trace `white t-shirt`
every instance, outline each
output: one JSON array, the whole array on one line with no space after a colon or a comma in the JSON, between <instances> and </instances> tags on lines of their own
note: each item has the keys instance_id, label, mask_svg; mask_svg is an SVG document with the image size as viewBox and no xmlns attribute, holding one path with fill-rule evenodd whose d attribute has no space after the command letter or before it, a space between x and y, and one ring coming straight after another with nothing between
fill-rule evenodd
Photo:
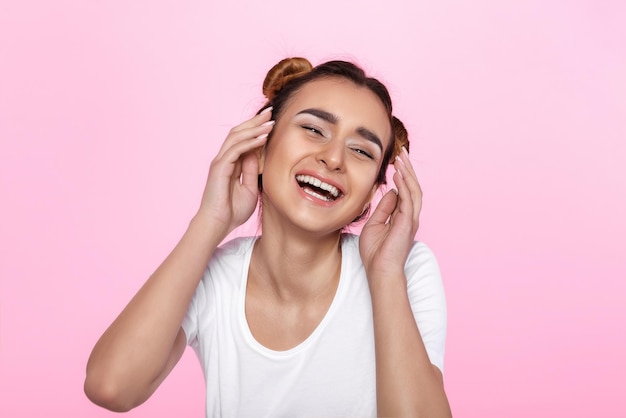
<instances>
[{"instance_id":1,"label":"white t-shirt","mask_svg":"<svg viewBox=\"0 0 626 418\"><path fill-rule=\"evenodd\" d=\"M340 279L336 293L328 311L318 326L307 339L295 347L285 351L274 351L263 346L253 338L245 317L245 298L248 270L255 237L234 239L216 250L194 295L182 325L189 345L194 348L202 364L206 381L206 417L376 417L375 360L371 297L358 246L358 235L345 234L342 238L342 262ZM421 242L415 242L405 265L408 293L412 309L431 362L442 371L446 330L446 305L438 264L430 249Z\"/></svg>"}]
</instances>

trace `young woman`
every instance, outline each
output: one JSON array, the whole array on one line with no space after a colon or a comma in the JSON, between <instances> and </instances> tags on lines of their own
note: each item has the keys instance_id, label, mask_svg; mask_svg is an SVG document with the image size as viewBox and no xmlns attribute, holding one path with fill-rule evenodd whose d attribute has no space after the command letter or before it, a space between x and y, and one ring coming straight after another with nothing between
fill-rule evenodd
<instances>
[{"instance_id":1,"label":"young woman","mask_svg":"<svg viewBox=\"0 0 626 418\"><path fill-rule=\"evenodd\" d=\"M187 343L196 349L206 376L206 415L232 417L451 416L443 386L442 369L446 322L445 301L437 263L429 248L414 240L418 225L422 193L407 153L408 139L402 123L394 117L387 88L351 63L335 60L313 68L306 59L292 58L281 61L267 74L263 89L268 102L256 116L231 130L211 166L200 208L177 246L98 341L88 361L85 392L93 402L115 411L126 411L147 400L179 360ZM343 232L347 226L366 215L375 192L385 182L387 167L393 163L396 190L387 191L358 236ZM262 235L236 239L220 246L226 236L251 216L260 199Z\"/></svg>"}]
</instances>

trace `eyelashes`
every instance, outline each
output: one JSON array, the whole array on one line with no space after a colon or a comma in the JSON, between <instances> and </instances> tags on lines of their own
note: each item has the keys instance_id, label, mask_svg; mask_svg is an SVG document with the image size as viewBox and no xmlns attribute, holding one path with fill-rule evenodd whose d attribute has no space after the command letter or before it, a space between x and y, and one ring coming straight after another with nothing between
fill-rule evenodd
<instances>
[{"instance_id":1,"label":"eyelashes","mask_svg":"<svg viewBox=\"0 0 626 418\"><path fill-rule=\"evenodd\" d=\"M323 131L315 126L311 125L301 125L302 128L312 133L320 136L325 137Z\"/></svg>"},{"instance_id":2,"label":"eyelashes","mask_svg":"<svg viewBox=\"0 0 626 418\"><path fill-rule=\"evenodd\" d=\"M326 140L328 139L324 131L320 128L314 125L308 124L303 124L299 126L304 130L318 138ZM361 147L357 146L351 146L350 148L358 157L365 158L369 160L374 160L376 159L373 153Z\"/></svg>"},{"instance_id":3,"label":"eyelashes","mask_svg":"<svg viewBox=\"0 0 626 418\"><path fill-rule=\"evenodd\" d=\"M374 160L374 156L369 152L363 149L359 148L350 148L353 150L357 153L362 155L372 160Z\"/></svg>"}]
</instances>

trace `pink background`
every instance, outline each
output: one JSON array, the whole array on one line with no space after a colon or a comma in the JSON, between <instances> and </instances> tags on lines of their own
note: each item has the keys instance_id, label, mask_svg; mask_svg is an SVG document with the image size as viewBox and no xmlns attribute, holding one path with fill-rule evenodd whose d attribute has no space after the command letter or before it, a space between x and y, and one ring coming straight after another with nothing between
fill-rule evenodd
<instances>
[{"instance_id":1,"label":"pink background","mask_svg":"<svg viewBox=\"0 0 626 418\"><path fill-rule=\"evenodd\" d=\"M260 85L267 70L285 55L305 55L315 63L334 58L353 58L388 84L395 101L397 115L406 122L412 136L413 157L426 196L419 238L431 246L440 260L450 308L445 382L455 417L625 417L626 333L626 220L626 8L622 1L467 0L339 2L335 0L238 2L21 0L0 4L0 417L103 417L115 415L90 404L82 392L85 363L94 342L181 236L200 199L208 165L229 128L251 115L261 103ZM194 353L188 349L179 366L149 401L127 415L134 417L203 416L203 377Z\"/></svg>"}]
</instances>

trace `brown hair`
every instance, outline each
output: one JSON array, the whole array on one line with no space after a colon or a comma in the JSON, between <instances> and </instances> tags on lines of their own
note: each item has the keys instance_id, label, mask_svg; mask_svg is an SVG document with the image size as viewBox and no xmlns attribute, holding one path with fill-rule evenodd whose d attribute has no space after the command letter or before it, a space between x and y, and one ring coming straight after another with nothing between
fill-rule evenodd
<instances>
[{"instance_id":1,"label":"brown hair","mask_svg":"<svg viewBox=\"0 0 626 418\"><path fill-rule=\"evenodd\" d=\"M361 68L352 63L344 61L330 61L313 67L307 59L298 57L284 59L272 67L265 78L263 85L263 94L268 100L261 110L273 105L272 118L276 120L280 117L283 109L292 96L296 93L307 83L321 78L337 77L349 80L359 87L364 87L370 90L379 98L386 109L392 131L391 144L385 152L379 173L376 180L377 184L386 184L386 172L389 162L399 154L403 145L408 151L409 147L408 134L402 122L392 115L392 103L387 88L377 79L367 76Z\"/></svg>"}]
</instances>

